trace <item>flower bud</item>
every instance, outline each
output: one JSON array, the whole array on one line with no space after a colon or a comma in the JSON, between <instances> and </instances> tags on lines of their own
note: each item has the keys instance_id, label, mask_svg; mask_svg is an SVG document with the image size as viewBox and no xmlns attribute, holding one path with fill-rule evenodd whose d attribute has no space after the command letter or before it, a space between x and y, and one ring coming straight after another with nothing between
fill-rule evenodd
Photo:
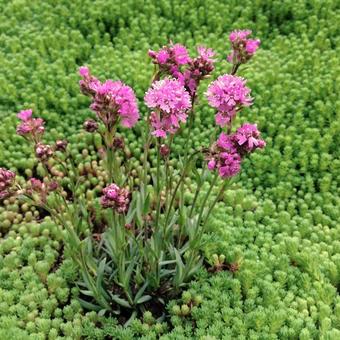
<instances>
[{"instance_id":1,"label":"flower bud","mask_svg":"<svg viewBox=\"0 0 340 340\"><path fill-rule=\"evenodd\" d=\"M124 139L121 137L115 137L113 141L113 145L114 149L124 149L125 143L124 144Z\"/></svg>"},{"instance_id":2,"label":"flower bud","mask_svg":"<svg viewBox=\"0 0 340 340\"><path fill-rule=\"evenodd\" d=\"M91 133L95 132L98 128L98 124L95 120L91 119L87 119L84 123L83 126L85 130L86 131L90 133Z\"/></svg>"},{"instance_id":3,"label":"flower bud","mask_svg":"<svg viewBox=\"0 0 340 340\"><path fill-rule=\"evenodd\" d=\"M58 151L64 152L66 150L68 143L66 140L57 140L55 144L55 149Z\"/></svg>"},{"instance_id":4,"label":"flower bud","mask_svg":"<svg viewBox=\"0 0 340 340\"><path fill-rule=\"evenodd\" d=\"M38 143L36 146L35 152L38 159L43 160L43 161L48 159L49 158L53 155L53 151L50 145L45 144L41 143Z\"/></svg>"},{"instance_id":5,"label":"flower bud","mask_svg":"<svg viewBox=\"0 0 340 340\"><path fill-rule=\"evenodd\" d=\"M165 158L169 155L170 151L170 149L168 145L164 144L163 143L160 147L160 153L163 158Z\"/></svg>"}]
</instances>

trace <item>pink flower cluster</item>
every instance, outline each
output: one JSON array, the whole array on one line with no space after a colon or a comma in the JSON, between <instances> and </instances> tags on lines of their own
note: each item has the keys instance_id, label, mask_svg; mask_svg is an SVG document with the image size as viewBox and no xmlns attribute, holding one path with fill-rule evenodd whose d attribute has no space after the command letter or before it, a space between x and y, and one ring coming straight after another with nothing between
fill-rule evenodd
<instances>
[{"instance_id":1,"label":"pink flower cluster","mask_svg":"<svg viewBox=\"0 0 340 340\"><path fill-rule=\"evenodd\" d=\"M128 190L123 188L119 188L116 184L112 184L103 189L103 195L101 198L101 205L105 208L112 208L118 212L119 213L124 213L128 211L130 200L130 196L131 196Z\"/></svg>"},{"instance_id":2,"label":"pink flower cluster","mask_svg":"<svg viewBox=\"0 0 340 340\"><path fill-rule=\"evenodd\" d=\"M249 30L240 30L238 31L234 31L229 35L229 39L231 43L232 47L232 51L230 55L228 55L227 59L230 63L237 64L245 63L254 55L260 44L260 39L248 39L248 37L252 32Z\"/></svg>"},{"instance_id":3,"label":"pink flower cluster","mask_svg":"<svg viewBox=\"0 0 340 340\"><path fill-rule=\"evenodd\" d=\"M90 107L96 114L96 115L110 130L120 119L122 126L130 128L135 125L139 118L139 114L136 97L132 89L120 81L116 81L108 80L103 83L91 75L89 69L86 67L81 67L79 71L80 75L84 78L80 82L81 91L92 98L92 103Z\"/></svg>"},{"instance_id":4,"label":"pink flower cluster","mask_svg":"<svg viewBox=\"0 0 340 340\"><path fill-rule=\"evenodd\" d=\"M234 176L239 173L240 169L241 161L241 156L239 155L232 139L230 136L223 133L221 133L217 141L212 145L208 158L208 169L211 170L218 169L219 176L223 178L228 178Z\"/></svg>"},{"instance_id":5,"label":"pink flower cluster","mask_svg":"<svg viewBox=\"0 0 340 340\"><path fill-rule=\"evenodd\" d=\"M180 122L185 122L187 117L187 112L191 107L191 102L189 94L178 80L166 78L162 80L154 82L146 94L144 98L146 105L154 110L151 114L150 119L151 124L154 130L152 134L158 137L166 138L167 133L173 134L178 130Z\"/></svg>"},{"instance_id":6,"label":"pink flower cluster","mask_svg":"<svg viewBox=\"0 0 340 340\"><path fill-rule=\"evenodd\" d=\"M242 159L245 155L254 151L258 148L263 149L266 144L264 140L260 139L260 133L257 128L256 124L245 123L239 128L237 130L235 134L229 135L221 133L217 141L214 143L209 151L207 159L208 161L208 169L211 170L218 169L219 174L222 178L226 178L234 176L239 172Z\"/></svg>"},{"instance_id":7,"label":"pink flower cluster","mask_svg":"<svg viewBox=\"0 0 340 340\"><path fill-rule=\"evenodd\" d=\"M201 46L197 48L198 56L193 59L190 58L187 50L183 45L175 44L176 45L165 46L157 52L149 50L149 55L153 60L155 64L159 65L159 71L164 74L173 77L181 82L181 83L186 89L188 91L192 98L196 95L197 88L200 81L210 75L214 69L214 61L213 57L215 54L212 49ZM183 70L183 66L187 67Z\"/></svg>"},{"instance_id":8,"label":"pink flower cluster","mask_svg":"<svg viewBox=\"0 0 340 340\"><path fill-rule=\"evenodd\" d=\"M32 110L30 109L28 110L24 110L20 112L17 116L21 121L21 122L17 127L17 131L16 129L17 134L22 136L28 139L32 140L37 143L41 138L44 133L44 120L41 118L32 118Z\"/></svg>"},{"instance_id":9,"label":"pink flower cluster","mask_svg":"<svg viewBox=\"0 0 340 340\"><path fill-rule=\"evenodd\" d=\"M7 197L11 194L11 189L14 183L15 177L16 176L14 172L11 171L4 168L0 168L0 198L1 200Z\"/></svg>"},{"instance_id":10,"label":"pink flower cluster","mask_svg":"<svg viewBox=\"0 0 340 340\"><path fill-rule=\"evenodd\" d=\"M206 93L207 98L210 105L218 110L218 111L215 117L216 124L222 127L229 125L239 109L245 106L250 106L252 103L252 99L249 95L251 91L248 87L245 86L246 82L243 78L227 74L221 76L216 80L210 84Z\"/></svg>"}]
</instances>

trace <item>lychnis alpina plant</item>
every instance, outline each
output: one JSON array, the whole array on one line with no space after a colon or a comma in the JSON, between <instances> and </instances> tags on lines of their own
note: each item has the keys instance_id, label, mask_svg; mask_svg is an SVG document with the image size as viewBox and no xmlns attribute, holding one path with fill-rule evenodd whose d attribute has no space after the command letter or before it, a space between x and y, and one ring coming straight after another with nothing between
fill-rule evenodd
<instances>
[{"instance_id":1,"label":"lychnis alpina plant","mask_svg":"<svg viewBox=\"0 0 340 340\"><path fill-rule=\"evenodd\" d=\"M18 189L13 172L0 168L0 199L9 196L16 190L34 205L46 211L62 229L65 235L65 248L79 268L79 284L82 304L86 308L105 313L121 315L121 320L127 320L152 307L164 305L169 298L177 295L202 265L202 236L205 231L210 214L230 181L240 172L243 159L257 149L265 146L256 125L247 123L234 130L233 124L238 113L245 107L252 105L251 90L246 85L246 80L236 75L237 70L253 56L259 45L259 40L249 40L250 31L236 31L229 34L233 52L227 58L232 64L231 72L220 76L209 85L206 95L209 105L216 110L216 127L212 134L218 139L189 153L188 145L195 120L195 112L200 84L212 74L216 60L212 49L199 46L197 57L191 58L186 48L179 44L171 44L157 51L148 51L156 68L150 86L143 99L150 112L142 120L144 151L143 170L138 173L139 181L131 180L131 165L124 153L124 139L116 131L126 128L134 128L140 117L136 98L132 88L118 80L99 81L86 66L80 68L80 91L90 99L90 108L96 116L84 122L84 129L89 133L96 133L101 137L105 151L100 153L106 173L106 186L89 208L88 202L78 189L85 176L74 163L66 141L60 140L53 145L43 143L44 121L40 118L33 118L32 110L21 111L18 115L20 122L16 132L30 142L37 159L45 173L44 178L30 178L25 186ZM172 152L172 142L185 128L188 121L188 131L181 166L176 170L168 165L174 156ZM183 198L188 175L195 179L196 185L193 201L186 205ZM149 170L150 152L151 148L156 148L157 166L154 172ZM208 177L212 177L208 191L201 190ZM203 169L195 169L200 158ZM60 181L60 177L68 178L67 182ZM207 176L210 170L214 176Z\"/></svg>"}]
</instances>

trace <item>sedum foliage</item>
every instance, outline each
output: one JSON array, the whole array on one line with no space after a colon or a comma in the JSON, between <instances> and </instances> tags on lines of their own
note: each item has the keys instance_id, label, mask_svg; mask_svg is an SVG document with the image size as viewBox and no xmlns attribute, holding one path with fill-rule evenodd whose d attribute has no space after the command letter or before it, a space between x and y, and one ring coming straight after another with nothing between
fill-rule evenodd
<instances>
[{"instance_id":1,"label":"sedum foliage","mask_svg":"<svg viewBox=\"0 0 340 340\"><path fill-rule=\"evenodd\" d=\"M133 87L141 101L153 70L144 51L150 48L156 49L169 39L185 44L193 51L197 44L204 43L219 52L222 59L227 43L227 34L231 29L250 27L263 43L251 67L243 72L256 99L251 111L245 111L238 121L256 118L268 146L262 155L253 154L244 166L240 184L227 191L210 221L210 232L206 236L205 254L215 274L200 273L189 289L191 296L202 296L201 304L193 305L187 295L169 303L168 308L172 316L167 326L149 319L138 321L124 329L111 319L99 320L94 314L84 315L77 302L77 291L73 288L74 272L66 260L60 267L61 237L49 219L37 224L34 218L43 219L33 208L10 200L0 207L0 231L3 237L0 243L0 338L35 339L55 339L59 337L100 339L108 336L119 339L188 339L338 339L340 327L340 301L338 295L340 283L339 202L339 112L340 102L338 98L339 9L335 0L293 1L176 1L42 1L11 1L0 2L0 164L29 176L38 169L29 149L15 132L16 112L26 107L33 107L47 122L50 141L66 136L79 163L84 159L89 167L97 167L98 138L86 135L77 130L88 113L86 99L78 92L76 68L83 64L89 65L95 74L103 78L121 79ZM192 147L208 142L213 121L213 111L205 105L199 106L197 122L204 126L192 134ZM137 170L141 163L142 149L139 140L140 131L136 129L128 133L131 156ZM102 189L104 184L99 173L96 178L90 178L79 188L90 199ZM225 255L225 271L217 272L214 254ZM178 138L173 147L179 156L183 151L183 139ZM215 75L228 71L227 63L219 63ZM186 195L189 201L194 193L188 191ZM156 167L156 157L149 166ZM147 111L140 105L143 114Z\"/></svg>"}]
</instances>

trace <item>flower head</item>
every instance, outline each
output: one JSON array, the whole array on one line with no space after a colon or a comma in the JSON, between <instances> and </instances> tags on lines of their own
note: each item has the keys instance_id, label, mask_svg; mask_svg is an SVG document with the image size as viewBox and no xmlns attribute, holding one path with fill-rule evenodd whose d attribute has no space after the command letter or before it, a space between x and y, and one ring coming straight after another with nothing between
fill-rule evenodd
<instances>
[{"instance_id":1,"label":"flower head","mask_svg":"<svg viewBox=\"0 0 340 340\"><path fill-rule=\"evenodd\" d=\"M178 80L168 78L153 83L151 88L147 92L144 98L146 105L154 110L151 114L150 118L152 127L154 128L153 134L156 136L165 138L167 133L173 134L177 131L180 122L185 122L187 117L187 111L191 108L191 103L189 94Z\"/></svg>"},{"instance_id":2,"label":"flower head","mask_svg":"<svg viewBox=\"0 0 340 340\"><path fill-rule=\"evenodd\" d=\"M233 32L228 36L232 46L232 51L230 55L228 55L227 59L230 63L237 64L246 63L254 55L260 44L260 39L248 39L248 37L252 32L249 30L238 30Z\"/></svg>"},{"instance_id":3,"label":"flower head","mask_svg":"<svg viewBox=\"0 0 340 340\"><path fill-rule=\"evenodd\" d=\"M18 125L16 130L17 134L22 136L30 140L37 142L39 141L44 133L44 120L41 118L32 118L32 110L30 109L28 110L24 110L20 112L17 116L21 121L22 122Z\"/></svg>"},{"instance_id":4,"label":"flower head","mask_svg":"<svg viewBox=\"0 0 340 340\"><path fill-rule=\"evenodd\" d=\"M103 189L103 195L101 198L101 205L105 208L112 208L115 210L119 213L123 213L127 212L129 206L130 200L130 194L128 190L123 188L119 188L116 184L112 184Z\"/></svg>"},{"instance_id":5,"label":"flower head","mask_svg":"<svg viewBox=\"0 0 340 340\"><path fill-rule=\"evenodd\" d=\"M221 76L216 80L210 84L206 93L207 98L210 105L218 110L218 112L215 118L217 124L223 127L224 126L228 125L236 114L237 110L238 110L245 106L250 106L252 103L252 99L249 95L251 90L245 86L246 82L243 78L231 75L226 74Z\"/></svg>"},{"instance_id":6,"label":"flower head","mask_svg":"<svg viewBox=\"0 0 340 340\"><path fill-rule=\"evenodd\" d=\"M12 192L12 187L14 183L15 179L15 173L11 171L4 168L0 168L0 198L1 200L9 196Z\"/></svg>"},{"instance_id":7,"label":"flower head","mask_svg":"<svg viewBox=\"0 0 340 340\"><path fill-rule=\"evenodd\" d=\"M130 128L135 125L139 118L139 114L135 94L131 88L120 81L115 81L107 80L106 82L98 86L94 99L90 107L97 115L99 119L101 119L106 126L113 126L120 118L122 126Z\"/></svg>"},{"instance_id":8,"label":"flower head","mask_svg":"<svg viewBox=\"0 0 340 340\"><path fill-rule=\"evenodd\" d=\"M221 133L218 139L212 146L208 153L207 157L208 163L208 169L211 170L217 169L220 177L225 178L232 177L239 173L240 169L241 161L241 157L238 153L231 136Z\"/></svg>"},{"instance_id":9,"label":"flower head","mask_svg":"<svg viewBox=\"0 0 340 340\"><path fill-rule=\"evenodd\" d=\"M97 116L110 130L120 119L122 126L130 128L135 125L139 118L139 114L136 97L132 89L120 81L116 81L108 80L103 83L91 75L89 69L85 67L80 67L80 75L84 78L80 82L80 87L83 93L92 97L92 103L90 107L97 115ZM86 124L85 128L89 129L88 131L92 130L91 132L95 131L95 124Z\"/></svg>"},{"instance_id":10,"label":"flower head","mask_svg":"<svg viewBox=\"0 0 340 340\"><path fill-rule=\"evenodd\" d=\"M264 140L260 139L260 133L257 128L257 124L252 124L246 123L239 127L236 132L232 137L240 153L242 154L251 152L258 148L264 148L266 144Z\"/></svg>"}]
</instances>

